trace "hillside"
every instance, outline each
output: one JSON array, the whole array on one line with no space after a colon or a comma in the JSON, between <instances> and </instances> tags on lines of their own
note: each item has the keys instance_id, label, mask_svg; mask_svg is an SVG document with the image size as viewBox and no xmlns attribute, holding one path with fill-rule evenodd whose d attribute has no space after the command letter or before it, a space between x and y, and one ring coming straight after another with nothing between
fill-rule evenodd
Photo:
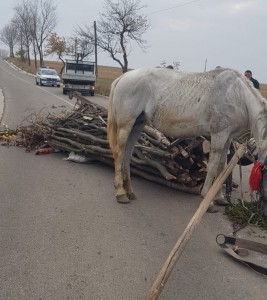
<instances>
[{"instance_id":1,"label":"hillside","mask_svg":"<svg viewBox=\"0 0 267 300\"><path fill-rule=\"evenodd\" d=\"M122 74L121 68L117 67L99 66L98 67L98 76L95 89L96 93L108 96L109 94L111 82ZM7 59L12 62L20 68L24 70L29 73L36 74L36 69L34 66L34 61L31 62L31 66L27 66L29 65L25 63L22 63L19 59L15 58L13 59ZM56 69L59 74L63 64L60 62L50 61L46 61L45 64ZM263 83L260 84L261 92L262 96L267 99L267 84L261 84Z\"/></svg>"}]
</instances>

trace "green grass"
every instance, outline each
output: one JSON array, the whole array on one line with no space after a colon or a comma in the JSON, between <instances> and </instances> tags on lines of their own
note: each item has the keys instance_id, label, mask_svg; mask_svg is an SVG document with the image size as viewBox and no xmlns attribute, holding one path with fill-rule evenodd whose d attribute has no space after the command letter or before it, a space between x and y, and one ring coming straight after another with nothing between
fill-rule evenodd
<instances>
[{"instance_id":1,"label":"green grass","mask_svg":"<svg viewBox=\"0 0 267 300\"><path fill-rule=\"evenodd\" d=\"M261 202L257 201L250 202L246 202L242 203L242 202L239 198L236 203L226 208L225 213L233 224L239 226L244 227L248 225L256 226L262 229L267 230L267 219L264 215L263 212L263 208Z\"/></svg>"}]
</instances>

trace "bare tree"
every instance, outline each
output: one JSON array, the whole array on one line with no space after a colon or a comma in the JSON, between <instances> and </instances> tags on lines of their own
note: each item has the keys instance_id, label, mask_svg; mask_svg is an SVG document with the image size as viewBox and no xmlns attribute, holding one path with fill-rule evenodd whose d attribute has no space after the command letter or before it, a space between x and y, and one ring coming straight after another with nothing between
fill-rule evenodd
<instances>
[{"instance_id":1,"label":"bare tree","mask_svg":"<svg viewBox=\"0 0 267 300\"><path fill-rule=\"evenodd\" d=\"M180 64L180 62L175 61L171 64L168 65L166 61L167 60L163 60L160 64L160 67L165 68L174 69L179 70Z\"/></svg>"},{"instance_id":2,"label":"bare tree","mask_svg":"<svg viewBox=\"0 0 267 300\"><path fill-rule=\"evenodd\" d=\"M173 63L174 69L180 70L179 69L181 65L180 62L174 61Z\"/></svg>"},{"instance_id":3,"label":"bare tree","mask_svg":"<svg viewBox=\"0 0 267 300\"><path fill-rule=\"evenodd\" d=\"M17 25L18 31L17 29L18 34L18 38L19 50L15 53L17 57L18 56L19 56L21 61L24 62L25 62L25 56L26 52L24 48L25 42L24 44L24 39L23 28L19 25L21 24Z\"/></svg>"},{"instance_id":4,"label":"bare tree","mask_svg":"<svg viewBox=\"0 0 267 300\"><path fill-rule=\"evenodd\" d=\"M40 61L40 65L42 65L44 56L43 51L44 44L52 32L55 28L57 23L56 7L51 0L35 0L31 2L30 10L31 12L31 34L33 38L35 45L39 54Z\"/></svg>"},{"instance_id":5,"label":"bare tree","mask_svg":"<svg viewBox=\"0 0 267 300\"><path fill-rule=\"evenodd\" d=\"M79 29L75 29L76 34L68 39L68 45L69 55L73 56L75 60L82 60L87 57L93 54L94 52L94 40L93 35L89 30L89 32L85 30L87 30L87 26L83 29L79 27L77 28Z\"/></svg>"},{"instance_id":6,"label":"bare tree","mask_svg":"<svg viewBox=\"0 0 267 300\"><path fill-rule=\"evenodd\" d=\"M33 39L31 33L32 22L31 19L31 9L30 11L31 4L29 0L25 0L20 3L16 5L14 9L15 11L15 21L19 30L20 42L20 52L21 54L26 52L28 63L30 66L30 47L32 43ZM26 50L23 50L25 46Z\"/></svg>"},{"instance_id":7,"label":"bare tree","mask_svg":"<svg viewBox=\"0 0 267 300\"><path fill-rule=\"evenodd\" d=\"M0 39L5 45L9 47L9 49L10 57L14 57L14 48L18 40L17 29L15 24L12 19L12 21L11 22L3 27L0 33Z\"/></svg>"},{"instance_id":8,"label":"bare tree","mask_svg":"<svg viewBox=\"0 0 267 300\"><path fill-rule=\"evenodd\" d=\"M0 57L6 58L7 56L8 58L8 51L5 49L0 48Z\"/></svg>"},{"instance_id":9,"label":"bare tree","mask_svg":"<svg viewBox=\"0 0 267 300\"><path fill-rule=\"evenodd\" d=\"M119 63L124 73L128 71L128 57L132 49L132 43L137 44L144 51L147 47L147 42L142 37L150 27L147 17L140 12L145 7L140 5L140 0L119 0L115 2L111 0L104 0L104 12L100 14L100 19L97 24L97 46L103 51L108 52L113 60ZM86 38L88 44L94 44L94 35L91 27L87 25L83 28L79 27L76 31L78 36Z\"/></svg>"}]
</instances>

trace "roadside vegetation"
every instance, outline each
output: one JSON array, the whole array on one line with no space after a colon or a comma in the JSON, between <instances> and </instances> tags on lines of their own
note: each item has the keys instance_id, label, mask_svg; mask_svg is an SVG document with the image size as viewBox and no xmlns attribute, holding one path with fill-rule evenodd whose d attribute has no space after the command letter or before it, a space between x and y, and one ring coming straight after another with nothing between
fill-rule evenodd
<instances>
[{"instance_id":1,"label":"roadside vegetation","mask_svg":"<svg viewBox=\"0 0 267 300\"><path fill-rule=\"evenodd\" d=\"M62 62L61 69L57 72L61 74L67 57L81 61L85 59L92 61L96 61L96 52L100 51L108 53L111 59L117 63L123 73L128 72L129 58L133 46L137 46L144 51L147 47L147 42L143 37L146 32L150 29L150 24L147 17L142 12L144 7L139 0L119 0L116 4L111 0L103 0L103 11L100 12L98 21L83 26L78 24L73 27L73 31L69 32L68 36L59 36L56 31L56 27L58 22L57 11L57 7L52 0L44 0L40 1L30 0L22 0L14 6L14 14L10 22L0 29L0 41L9 48L9 56L12 58L17 57L31 65L33 60L36 69L39 60L40 64L44 65L45 57L49 55L56 55L58 59Z\"/></svg>"},{"instance_id":2,"label":"roadside vegetation","mask_svg":"<svg viewBox=\"0 0 267 300\"><path fill-rule=\"evenodd\" d=\"M234 203L226 207L225 213L236 228L236 229L240 228L240 229L245 227L248 225L254 226L262 229L263 230L267 230L267 219L264 215L263 211L262 202L258 201L245 202L240 199L237 199Z\"/></svg>"}]
</instances>

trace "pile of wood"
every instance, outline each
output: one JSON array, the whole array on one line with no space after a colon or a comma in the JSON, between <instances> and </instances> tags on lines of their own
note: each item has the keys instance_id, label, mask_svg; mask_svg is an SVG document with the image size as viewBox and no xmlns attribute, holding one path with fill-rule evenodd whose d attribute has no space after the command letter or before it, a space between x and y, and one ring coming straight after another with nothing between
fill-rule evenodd
<instances>
[{"instance_id":1,"label":"pile of wood","mask_svg":"<svg viewBox=\"0 0 267 300\"><path fill-rule=\"evenodd\" d=\"M150 126L146 125L135 147L131 163L131 172L148 180L156 182L178 190L195 194L199 194L203 185L206 176L208 156L210 148L210 144L208 140L203 137L199 137L192 139L175 139L165 136L154 128ZM64 118L49 118L49 123L45 123L41 124L47 128L41 132L45 132L45 139L50 146L54 148L87 156L113 166L113 160L107 137L107 109L93 103L88 100L77 93L73 95L78 101L73 111Z\"/></svg>"}]
</instances>

